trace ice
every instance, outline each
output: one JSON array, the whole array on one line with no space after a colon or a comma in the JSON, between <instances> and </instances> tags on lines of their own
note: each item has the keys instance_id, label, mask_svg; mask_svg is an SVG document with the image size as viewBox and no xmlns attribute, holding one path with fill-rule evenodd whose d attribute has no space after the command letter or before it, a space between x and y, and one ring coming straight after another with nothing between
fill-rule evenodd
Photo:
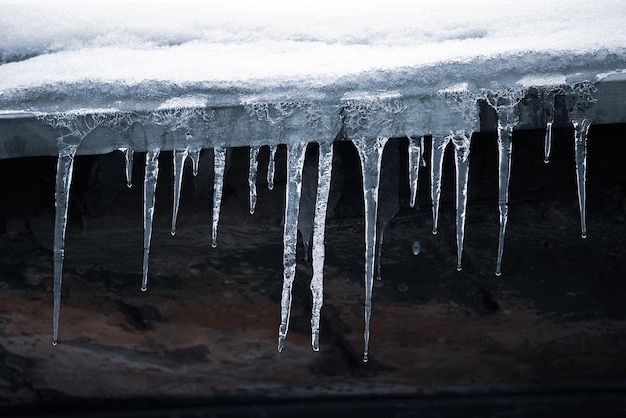
<instances>
[{"instance_id":1,"label":"ice","mask_svg":"<svg viewBox=\"0 0 626 418\"><path fill-rule=\"evenodd\" d=\"M452 140L455 150L456 184L456 206L457 252L457 270L462 271L462 258L465 230L466 212L469 174L469 165L470 147L472 132L458 131Z\"/></svg>"},{"instance_id":2,"label":"ice","mask_svg":"<svg viewBox=\"0 0 626 418\"><path fill-rule=\"evenodd\" d=\"M351 139L356 147L359 154L361 164L365 211L365 274L364 278L365 290L365 309L364 354L363 361L367 363L368 359L370 332L370 321L372 306L372 299L373 281L375 262L375 248L377 223L378 203L378 192L380 181L382 157L384 148L389 138L379 137L373 140L369 140L365 138L355 139Z\"/></svg>"},{"instance_id":3,"label":"ice","mask_svg":"<svg viewBox=\"0 0 626 418\"><path fill-rule=\"evenodd\" d=\"M496 110L498 118L498 176L499 192L498 205L500 217L499 226L499 237L496 268L495 275L501 276L501 267L504 248L504 241L508 217L508 206L509 184L511 167L512 149L512 135L514 127L518 124L519 120L516 107L522 99L526 93L526 89L522 88L517 88L499 91L491 91L487 92L485 97L488 104Z\"/></svg>"},{"instance_id":4,"label":"ice","mask_svg":"<svg viewBox=\"0 0 626 418\"><path fill-rule=\"evenodd\" d=\"M250 156L249 171L248 179L249 189L249 210L250 214L254 214L256 206L257 198L257 191L256 186L258 166L258 158L260 147L252 145L249 151Z\"/></svg>"},{"instance_id":5,"label":"ice","mask_svg":"<svg viewBox=\"0 0 626 418\"><path fill-rule=\"evenodd\" d=\"M544 164L548 164L550 160L552 144L552 130L553 122L552 120L546 123L546 131L544 141Z\"/></svg>"},{"instance_id":6,"label":"ice","mask_svg":"<svg viewBox=\"0 0 626 418\"><path fill-rule=\"evenodd\" d=\"M410 196L410 207L412 208L415 206L418 188L419 170L423 157L423 136L418 139L407 135L409 142L408 150L409 154L409 174Z\"/></svg>"},{"instance_id":7,"label":"ice","mask_svg":"<svg viewBox=\"0 0 626 418\"><path fill-rule=\"evenodd\" d=\"M332 174L333 150L333 143L320 143L319 148L317 192L316 197L313 236L313 246L312 250L313 268L313 275L310 286L313 297L313 304L311 320L312 338L312 346L315 351L319 351L319 337L320 315L323 302L323 274L325 255L325 247L324 243L325 227Z\"/></svg>"},{"instance_id":8,"label":"ice","mask_svg":"<svg viewBox=\"0 0 626 418\"><path fill-rule=\"evenodd\" d=\"M194 149L188 149L189 155L192 161L192 170L194 177L198 175L199 162L201 150L201 148L198 148Z\"/></svg>"},{"instance_id":9,"label":"ice","mask_svg":"<svg viewBox=\"0 0 626 418\"><path fill-rule=\"evenodd\" d=\"M267 176L267 182L269 190L273 190L274 186L275 164L275 158L277 147L276 145L269 145L270 154L268 163Z\"/></svg>"},{"instance_id":10,"label":"ice","mask_svg":"<svg viewBox=\"0 0 626 418\"><path fill-rule=\"evenodd\" d=\"M146 156L144 182L144 219L143 223L144 229L144 242L143 265L141 291L147 291L148 279L149 256L152 234L153 221L155 208L156 189L159 171L159 161L160 149L156 148L149 151Z\"/></svg>"},{"instance_id":11,"label":"ice","mask_svg":"<svg viewBox=\"0 0 626 418\"><path fill-rule=\"evenodd\" d=\"M173 209L171 229L171 234L172 236L176 234L176 226L179 207L180 197L182 185L184 164L189 155L189 151L186 147L185 149L178 149L174 151L173 156L174 178L174 192Z\"/></svg>"},{"instance_id":12,"label":"ice","mask_svg":"<svg viewBox=\"0 0 626 418\"><path fill-rule=\"evenodd\" d=\"M220 212L223 188L223 181L226 163L226 149L221 147L216 147L213 149L214 159L214 178L212 224L212 246L214 249L217 245L217 235Z\"/></svg>"},{"instance_id":13,"label":"ice","mask_svg":"<svg viewBox=\"0 0 626 418\"><path fill-rule=\"evenodd\" d=\"M302 183L302 173L306 151L307 143L301 142L287 145L287 178L285 196L284 228L283 243L283 264L284 268L283 277L283 284L281 302L281 323L279 329L278 351L282 351L288 330L291 307L291 294L293 282L295 278L296 268L297 225L298 219L299 205Z\"/></svg>"},{"instance_id":14,"label":"ice","mask_svg":"<svg viewBox=\"0 0 626 418\"><path fill-rule=\"evenodd\" d=\"M432 233L437 235L438 229L439 209L443 168L443 162L445 149L452 139L452 135L432 135L431 170L431 186L432 210L433 222Z\"/></svg>"},{"instance_id":15,"label":"ice","mask_svg":"<svg viewBox=\"0 0 626 418\"><path fill-rule=\"evenodd\" d=\"M129 147L126 147L119 149L123 152L125 160L125 172L127 183L127 187L130 188L132 187L132 175L133 165L134 151Z\"/></svg>"}]
</instances>

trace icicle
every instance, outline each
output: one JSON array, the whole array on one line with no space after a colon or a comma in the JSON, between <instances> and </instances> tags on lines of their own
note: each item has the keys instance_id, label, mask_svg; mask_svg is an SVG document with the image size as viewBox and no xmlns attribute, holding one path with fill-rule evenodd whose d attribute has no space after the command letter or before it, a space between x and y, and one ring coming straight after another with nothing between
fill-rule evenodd
<instances>
[{"instance_id":1,"label":"icicle","mask_svg":"<svg viewBox=\"0 0 626 418\"><path fill-rule=\"evenodd\" d=\"M368 354L372 295L373 283L373 278L375 263L375 248L377 221L378 201L378 192L383 151L388 138L379 137L374 142L366 140L365 138L352 140L356 147L360 157L363 180L363 186L365 210L365 288L365 327L364 338L365 344L363 361L368 362Z\"/></svg>"},{"instance_id":2,"label":"icicle","mask_svg":"<svg viewBox=\"0 0 626 418\"><path fill-rule=\"evenodd\" d=\"M277 149L277 145L269 145L270 154L268 164L267 178L268 188L269 190L273 190L274 186L275 164L275 157Z\"/></svg>"},{"instance_id":3,"label":"icicle","mask_svg":"<svg viewBox=\"0 0 626 418\"><path fill-rule=\"evenodd\" d=\"M576 176L578 195L581 229L581 238L587 238L586 213L586 197L587 147L587 138L589 129L591 125L589 121L585 119L579 120L581 121L571 120L575 130L574 144L575 148Z\"/></svg>"},{"instance_id":4,"label":"icicle","mask_svg":"<svg viewBox=\"0 0 626 418\"><path fill-rule=\"evenodd\" d=\"M281 323L279 329L278 351L282 351L288 330L291 306L291 295L292 285L295 278L296 265L297 224L298 218L300 194L301 194L302 174L307 144L302 142L287 145L287 174L284 222L283 251L283 263L284 267L282 295L281 300Z\"/></svg>"},{"instance_id":5,"label":"icicle","mask_svg":"<svg viewBox=\"0 0 626 418\"><path fill-rule=\"evenodd\" d=\"M499 198L498 203L500 218L499 225L499 238L496 270L495 275L501 276L501 266L503 254L505 233L508 219L508 193L511 167L512 145L512 139L513 125L510 124L502 125L500 121L498 123L498 148L499 156L498 160L499 178Z\"/></svg>"},{"instance_id":6,"label":"icicle","mask_svg":"<svg viewBox=\"0 0 626 418\"><path fill-rule=\"evenodd\" d=\"M134 152L131 147L119 148L123 152L125 159L125 173L127 181L127 187L130 188L132 187L132 174L133 164Z\"/></svg>"},{"instance_id":7,"label":"icicle","mask_svg":"<svg viewBox=\"0 0 626 418\"><path fill-rule=\"evenodd\" d=\"M552 137L552 127L553 123L554 122L551 121L547 122L546 130L544 142L544 164L548 164L550 160L551 151Z\"/></svg>"},{"instance_id":8,"label":"icicle","mask_svg":"<svg viewBox=\"0 0 626 418\"><path fill-rule=\"evenodd\" d=\"M382 280L381 268L382 248L383 243L384 239L384 228L378 228L378 237L376 245L376 278L378 281Z\"/></svg>"},{"instance_id":9,"label":"icicle","mask_svg":"<svg viewBox=\"0 0 626 418\"><path fill-rule=\"evenodd\" d=\"M189 157L191 158L192 162L193 175L194 177L198 175L199 162L201 149L199 148L197 149L189 149Z\"/></svg>"},{"instance_id":10,"label":"icicle","mask_svg":"<svg viewBox=\"0 0 626 418\"><path fill-rule=\"evenodd\" d=\"M325 226L332 172L333 148L332 143L320 143L318 166L318 176L314 223L312 256L313 260L313 275L310 286L313 297L313 304L311 321L312 337L312 346L314 351L319 351L319 335L320 315L323 302L323 272L325 256L325 248L324 244Z\"/></svg>"},{"instance_id":11,"label":"icicle","mask_svg":"<svg viewBox=\"0 0 626 418\"><path fill-rule=\"evenodd\" d=\"M457 270L462 271L462 257L465 227L469 169L469 160L471 137L472 133L467 133L463 131L457 133L453 140L455 151L456 183L456 207L457 257Z\"/></svg>"},{"instance_id":12,"label":"icicle","mask_svg":"<svg viewBox=\"0 0 626 418\"><path fill-rule=\"evenodd\" d=\"M159 148L148 151L146 158L144 184L144 246L143 267L142 282L141 291L147 291L149 256L155 205L155 198L159 167L158 161L160 150Z\"/></svg>"},{"instance_id":13,"label":"icicle","mask_svg":"<svg viewBox=\"0 0 626 418\"><path fill-rule=\"evenodd\" d=\"M256 183L257 179L258 164L259 146L251 146L249 152L250 157L248 182L249 186L249 208L250 214L254 214L256 205L257 197Z\"/></svg>"},{"instance_id":14,"label":"icicle","mask_svg":"<svg viewBox=\"0 0 626 418\"><path fill-rule=\"evenodd\" d=\"M415 206L418 187L419 169L423 158L422 153L423 147L423 136L418 140L407 135L409 141L409 145L408 149L409 153L409 173L410 195L410 207L412 208Z\"/></svg>"},{"instance_id":15,"label":"icicle","mask_svg":"<svg viewBox=\"0 0 626 418\"><path fill-rule=\"evenodd\" d=\"M174 190L173 211L171 229L171 234L173 237L176 233L176 225L179 207L180 197L182 185L183 174L184 164L186 159L189 154L188 148L181 150L175 150L173 155L174 175Z\"/></svg>"},{"instance_id":16,"label":"icicle","mask_svg":"<svg viewBox=\"0 0 626 418\"><path fill-rule=\"evenodd\" d=\"M226 162L226 148L215 147L214 150L214 193L213 202L212 225L212 246L214 249L217 245L217 232L219 220L223 186L223 181Z\"/></svg>"},{"instance_id":17,"label":"icicle","mask_svg":"<svg viewBox=\"0 0 626 418\"><path fill-rule=\"evenodd\" d=\"M445 136L433 135L432 140L431 169L431 189L433 224L432 233L437 235L438 229L439 208L440 200L444 153L446 147L450 141L451 137L450 135Z\"/></svg>"}]
</instances>

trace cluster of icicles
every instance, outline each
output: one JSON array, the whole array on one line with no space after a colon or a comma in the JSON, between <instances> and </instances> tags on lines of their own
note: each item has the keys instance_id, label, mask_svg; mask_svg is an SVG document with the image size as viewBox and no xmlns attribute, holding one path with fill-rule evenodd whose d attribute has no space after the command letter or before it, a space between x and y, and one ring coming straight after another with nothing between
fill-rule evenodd
<instances>
[{"instance_id":1,"label":"cluster of icicles","mask_svg":"<svg viewBox=\"0 0 626 418\"><path fill-rule=\"evenodd\" d=\"M60 304L64 254L64 244L74 158L83 138L98 127L105 126L117 132L124 143L130 144L130 126L137 122L149 122L161 126L171 134L180 135L180 143L187 146L173 149L174 177L174 204L171 233L175 233L184 162L189 157L193 161L193 174L197 174L201 147L188 145L194 141L187 125L191 118L206 117L207 109L174 109L156 111L147 115L112 113L85 114L71 113L40 115L39 119L56 129L58 136L58 159L56 179L56 209L54 239L54 282L53 345L58 341ZM520 88L472 95L465 92L439 94L455 106L464 106L468 127L478 117L477 100L484 100L498 113L499 199L500 227L495 274L500 276L508 211L508 191L512 151L512 132L518 121L516 107L528 91ZM364 362L368 360L369 330L377 235L378 193L383 152L389 137L364 138L350 138L358 152L361 161L365 214L365 301ZM283 349L288 330L291 305L291 292L296 270L296 249L303 171L307 142L287 144L287 175L284 217L283 256L284 271L278 351ZM456 215L457 269L461 271L471 142L473 128L443 134L429 133L432 138L431 183L433 234L437 233L442 167L445 150L449 144L453 143L456 171ZM313 228L312 253L313 274L310 287L313 297L311 325L313 350L319 350L320 313L323 301L324 231L332 171L333 141L320 142ZM594 85L590 82L544 90L553 104L556 96L563 96L575 131L574 140L582 238L586 237L585 210L586 147L587 134L595 111ZM147 150L144 183L144 251L141 290L146 291L148 284L148 266L159 164L160 147ZM213 150L214 184L212 223L212 247L216 246L227 147L215 146ZM419 167L424 164L424 135L408 136L410 203L412 208L416 201ZM256 202L256 184L259 145L250 147L250 214L254 213ZM129 145L117 148L125 153L127 185L131 186L133 151ZM545 163L550 158L553 110L548 118L545 140ZM267 176L269 189L273 188L275 144L270 146L270 160Z\"/></svg>"}]
</instances>

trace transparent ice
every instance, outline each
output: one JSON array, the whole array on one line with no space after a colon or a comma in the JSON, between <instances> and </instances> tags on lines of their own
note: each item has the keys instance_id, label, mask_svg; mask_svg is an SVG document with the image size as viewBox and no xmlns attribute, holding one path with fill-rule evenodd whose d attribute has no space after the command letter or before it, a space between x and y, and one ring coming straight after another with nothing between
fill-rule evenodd
<instances>
[{"instance_id":1,"label":"transparent ice","mask_svg":"<svg viewBox=\"0 0 626 418\"><path fill-rule=\"evenodd\" d=\"M213 200L212 223L212 246L214 249L217 245L217 235L223 188L223 181L226 163L226 149L221 147L216 147L213 149L214 161L214 177Z\"/></svg>"}]
</instances>

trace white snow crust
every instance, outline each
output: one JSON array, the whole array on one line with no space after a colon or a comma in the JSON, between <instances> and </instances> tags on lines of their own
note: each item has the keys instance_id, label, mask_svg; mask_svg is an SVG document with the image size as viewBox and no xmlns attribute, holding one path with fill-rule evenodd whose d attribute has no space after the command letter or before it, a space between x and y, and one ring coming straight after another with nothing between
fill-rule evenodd
<instances>
[{"instance_id":1,"label":"white snow crust","mask_svg":"<svg viewBox=\"0 0 626 418\"><path fill-rule=\"evenodd\" d=\"M437 89L475 81L476 73L493 84L513 73L523 84L543 82L532 74L539 71L548 84L589 67L593 74L616 71L626 59L626 3L622 0L582 0L509 2L500 0L392 0L375 2L323 0L309 2L280 0L250 1L239 0L196 2L188 1L34 1L0 0L0 109L27 109L34 96L40 100L55 94L77 95L76 90L88 86L108 96L108 101L82 105L115 106L115 100L130 101L123 89L147 90L146 95L168 100L177 95L220 91L260 94L286 89L294 100L312 88L327 94L340 90L401 89L414 82L417 86L438 83ZM415 77L430 72L433 76Z\"/></svg>"}]
</instances>

